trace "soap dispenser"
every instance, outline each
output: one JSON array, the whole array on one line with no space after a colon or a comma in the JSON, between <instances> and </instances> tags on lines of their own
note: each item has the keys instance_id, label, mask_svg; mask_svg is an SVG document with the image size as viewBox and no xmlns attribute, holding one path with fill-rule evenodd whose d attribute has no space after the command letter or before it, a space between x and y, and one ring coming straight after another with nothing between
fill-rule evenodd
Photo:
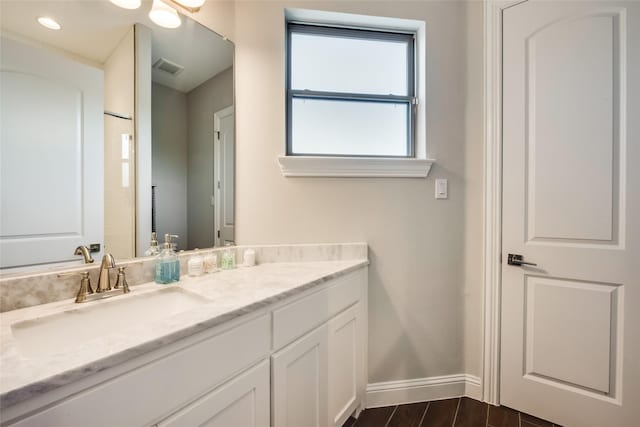
<instances>
[{"instance_id":1,"label":"soap dispenser","mask_svg":"<svg viewBox=\"0 0 640 427\"><path fill-rule=\"evenodd\" d=\"M145 256L154 256L159 254L160 253L160 249L157 238L157 233L152 231L151 235L151 239L150 246L145 252Z\"/></svg>"},{"instance_id":2,"label":"soap dispenser","mask_svg":"<svg viewBox=\"0 0 640 427\"><path fill-rule=\"evenodd\" d=\"M162 251L160 253L157 258L156 264L155 281L159 284L166 284L179 281L180 277L180 264L178 256L173 249L171 239L179 237L177 235L165 234L165 240Z\"/></svg>"}]
</instances>

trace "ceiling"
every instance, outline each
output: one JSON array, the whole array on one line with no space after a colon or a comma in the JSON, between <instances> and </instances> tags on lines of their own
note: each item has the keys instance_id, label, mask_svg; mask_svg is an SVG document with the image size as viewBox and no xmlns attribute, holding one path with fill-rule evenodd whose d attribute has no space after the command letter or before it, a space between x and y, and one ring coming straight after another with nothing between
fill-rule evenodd
<instances>
[{"instance_id":1,"label":"ceiling","mask_svg":"<svg viewBox=\"0 0 640 427\"><path fill-rule=\"evenodd\" d=\"M164 29L153 24L152 49L152 65L160 58L165 58L186 68L175 77L160 70L153 69L153 81L183 92L188 92L222 71L232 66L234 49L232 43L226 40L200 24L190 19L183 19L183 24L176 30Z\"/></svg>"},{"instance_id":2,"label":"ceiling","mask_svg":"<svg viewBox=\"0 0 640 427\"><path fill-rule=\"evenodd\" d=\"M153 80L159 83L183 92L188 92L213 76L233 65L233 44L226 40L207 28L182 15L182 25L176 29L164 29L152 23L147 14L151 7L151 1L143 0L141 8L134 10L128 10L117 7L107 0L55 0L51 1L29 0L0 0L0 27L3 32L7 32L67 51L81 57L98 66L107 60L117 45L135 23L143 24L152 30L152 64L162 57L185 68L174 77L160 70L153 70ZM60 31L53 31L40 26L35 19L40 16L50 16L63 25Z\"/></svg>"}]
</instances>

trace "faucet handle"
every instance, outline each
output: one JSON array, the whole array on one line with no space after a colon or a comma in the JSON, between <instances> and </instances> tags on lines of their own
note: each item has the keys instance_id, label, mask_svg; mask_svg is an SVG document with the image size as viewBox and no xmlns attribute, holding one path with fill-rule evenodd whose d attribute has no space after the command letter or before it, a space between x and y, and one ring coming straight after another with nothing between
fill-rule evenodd
<instances>
[{"instance_id":1,"label":"faucet handle","mask_svg":"<svg viewBox=\"0 0 640 427\"><path fill-rule=\"evenodd\" d=\"M126 266L125 266L118 267L117 281L113 289L120 289L120 287L122 287L123 293L129 293L130 291L129 286L126 280L125 275L125 270Z\"/></svg>"},{"instance_id":2,"label":"faucet handle","mask_svg":"<svg viewBox=\"0 0 640 427\"><path fill-rule=\"evenodd\" d=\"M72 272L62 273L58 274L58 277L64 277L80 275L81 277L80 287L76 296L75 303L80 303L86 301L88 295L94 292L91 286L90 279L88 270L83 272Z\"/></svg>"}]
</instances>

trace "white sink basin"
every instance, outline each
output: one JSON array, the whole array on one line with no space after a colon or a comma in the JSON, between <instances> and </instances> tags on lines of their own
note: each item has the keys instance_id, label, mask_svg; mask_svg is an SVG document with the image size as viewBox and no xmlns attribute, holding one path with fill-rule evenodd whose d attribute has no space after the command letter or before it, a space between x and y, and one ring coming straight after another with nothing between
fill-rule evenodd
<instances>
[{"instance_id":1,"label":"white sink basin","mask_svg":"<svg viewBox=\"0 0 640 427\"><path fill-rule=\"evenodd\" d=\"M22 354L27 357L68 353L71 349L95 338L115 333L126 334L128 329L134 326L162 319L197 307L211 301L177 287L172 287L138 295L116 296L107 299L81 304L76 308L59 313L15 323L11 325L12 333Z\"/></svg>"}]
</instances>

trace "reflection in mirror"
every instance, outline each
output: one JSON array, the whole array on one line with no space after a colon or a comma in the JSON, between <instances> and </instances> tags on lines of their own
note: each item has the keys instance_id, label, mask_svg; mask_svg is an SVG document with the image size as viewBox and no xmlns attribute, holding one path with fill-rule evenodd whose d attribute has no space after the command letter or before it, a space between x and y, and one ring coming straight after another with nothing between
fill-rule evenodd
<instances>
[{"instance_id":1,"label":"reflection in mirror","mask_svg":"<svg viewBox=\"0 0 640 427\"><path fill-rule=\"evenodd\" d=\"M182 34L177 38L170 30L154 31L152 41L152 53L153 73L152 97L153 207L154 229L160 237L166 233L178 234L180 246L188 248L216 246L217 215L214 208L218 205L223 213L228 201L233 213L233 200L225 200L224 192L233 193L233 182L222 179L215 174L224 174L225 170L233 171L233 157L225 158L215 155L217 151L233 150L233 110L228 108L233 105L233 76L232 63L233 53L230 43L220 38L212 38L209 30L191 20L187 20L177 31ZM233 233L220 237L233 242ZM220 181L220 192L215 191Z\"/></svg>"},{"instance_id":2,"label":"reflection in mirror","mask_svg":"<svg viewBox=\"0 0 640 427\"><path fill-rule=\"evenodd\" d=\"M187 17L181 15L182 25L175 30L158 27L148 19L149 1L136 10L124 10L107 1L18 1L1 1L0 92L0 267L3 271L82 262L82 256L73 254L78 246L91 246L94 259L108 251L119 259L145 255L152 231L179 235L178 249L205 248L234 240L234 161L233 44ZM56 31L38 25L37 17L53 17L62 27Z\"/></svg>"}]
</instances>

